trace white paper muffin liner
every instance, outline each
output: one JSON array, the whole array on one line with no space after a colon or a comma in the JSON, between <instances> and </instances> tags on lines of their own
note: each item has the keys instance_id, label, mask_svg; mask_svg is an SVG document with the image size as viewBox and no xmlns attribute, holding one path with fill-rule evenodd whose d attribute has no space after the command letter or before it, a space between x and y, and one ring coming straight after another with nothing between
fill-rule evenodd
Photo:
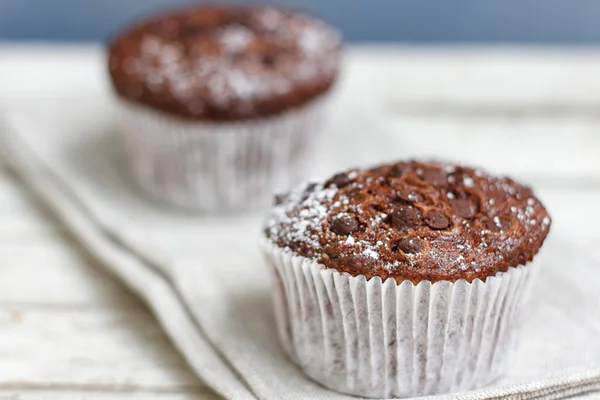
<instances>
[{"instance_id":1,"label":"white paper muffin liner","mask_svg":"<svg viewBox=\"0 0 600 400\"><path fill-rule=\"evenodd\" d=\"M275 278L274 301L279 334L285 349L293 359L313 380L336 391L367 397L404 397L465 391L487 385L504 374L514 351L519 329L522 306L537 267L532 263L516 267L482 281L477 279L470 283L462 279L456 282L440 281L432 284L426 280L416 285L408 281L398 284L391 278L384 282L378 277L368 280L363 276L353 277L281 248L268 239L262 239L261 247Z\"/></svg>"},{"instance_id":2,"label":"white paper muffin liner","mask_svg":"<svg viewBox=\"0 0 600 400\"><path fill-rule=\"evenodd\" d=\"M121 100L122 122L120 134L130 174L139 187L155 198L175 206L206 211L221 211L250 209L270 204L273 190L286 189L302 179L329 101L330 95L326 94L302 107L271 117L241 122L209 123L182 120Z\"/></svg>"}]
</instances>

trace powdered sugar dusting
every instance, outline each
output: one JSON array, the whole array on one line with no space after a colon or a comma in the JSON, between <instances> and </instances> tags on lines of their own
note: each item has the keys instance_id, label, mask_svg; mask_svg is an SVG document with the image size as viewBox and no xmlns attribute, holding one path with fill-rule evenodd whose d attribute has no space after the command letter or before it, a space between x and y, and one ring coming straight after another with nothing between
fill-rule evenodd
<instances>
[{"instance_id":1,"label":"powdered sugar dusting","mask_svg":"<svg viewBox=\"0 0 600 400\"><path fill-rule=\"evenodd\" d=\"M234 53L244 51L254 38L254 33L246 27L239 25L234 25L223 29L219 36L220 45L227 52Z\"/></svg>"},{"instance_id":2,"label":"powdered sugar dusting","mask_svg":"<svg viewBox=\"0 0 600 400\"><path fill-rule=\"evenodd\" d=\"M266 229L269 231L270 235L282 237L287 241L291 243L303 243L311 246L315 248L320 248L319 234L323 232L322 225L329 215L328 207L324 204L327 200L331 200L336 195L336 188L330 188L326 189L321 185L316 185L313 191L303 198L304 185L289 194L285 203L274 209ZM303 207L297 216L292 216L289 212L299 205ZM284 226L280 223L286 220L285 231L280 230Z\"/></svg>"},{"instance_id":3,"label":"powdered sugar dusting","mask_svg":"<svg viewBox=\"0 0 600 400\"><path fill-rule=\"evenodd\" d=\"M362 251L362 255L372 258L376 260L379 258L379 254L374 250L369 248L366 248L366 249Z\"/></svg>"}]
</instances>

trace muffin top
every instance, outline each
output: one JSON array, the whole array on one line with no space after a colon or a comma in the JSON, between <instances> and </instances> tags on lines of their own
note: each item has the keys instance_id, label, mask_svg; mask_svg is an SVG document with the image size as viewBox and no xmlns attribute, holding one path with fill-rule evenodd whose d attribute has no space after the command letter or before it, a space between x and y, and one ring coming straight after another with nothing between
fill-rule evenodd
<instances>
[{"instance_id":1,"label":"muffin top","mask_svg":"<svg viewBox=\"0 0 600 400\"><path fill-rule=\"evenodd\" d=\"M278 246L321 263L326 267L357 276L392 278L399 282L409 280L416 284L421 281L448 281L481 279L530 261L540 248L549 231L551 220L546 210L529 188L516 183L512 179L492 177L479 170L448 164L411 161L379 166L371 169L355 169L338 174L325 182L313 183L287 194L276 197L276 205L266 223L265 234Z\"/></svg>"},{"instance_id":2,"label":"muffin top","mask_svg":"<svg viewBox=\"0 0 600 400\"><path fill-rule=\"evenodd\" d=\"M328 90L336 78L340 55L340 39L337 33L320 20L307 15L267 6L215 6L199 7L169 14L143 22L118 36L109 49L109 69L114 88L121 98L187 119L215 121L241 120L269 116L303 105Z\"/></svg>"}]
</instances>

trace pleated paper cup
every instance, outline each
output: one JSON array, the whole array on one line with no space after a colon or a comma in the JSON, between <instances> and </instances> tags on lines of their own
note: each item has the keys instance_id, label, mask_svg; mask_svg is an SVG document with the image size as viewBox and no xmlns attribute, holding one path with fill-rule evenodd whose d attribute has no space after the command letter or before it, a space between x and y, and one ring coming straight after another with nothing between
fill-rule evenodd
<instances>
[{"instance_id":1,"label":"pleated paper cup","mask_svg":"<svg viewBox=\"0 0 600 400\"><path fill-rule=\"evenodd\" d=\"M392 279L356 277L327 268L316 262L281 248L268 239L262 239L261 246L275 278L274 301L279 335L286 351L308 376L324 386L340 392L367 397L403 397L458 392L482 387L501 377L507 369L516 345L522 307L537 266L532 263L512 268L482 281L477 279L470 283L464 280L432 282L424 281L416 285L408 281L398 284Z\"/></svg>"},{"instance_id":2,"label":"pleated paper cup","mask_svg":"<svg viewBox=\"0 0 600 400\"><path fill-rule=\"evenodd\" d=\"M120 136L130 175L139 187L154 198L175 206L209 212L250 209L270 205L273 190L289 188L303 178L329 101L327 94L303 107L271 117L241 122L212 123L181 120L125 101L121 101L122 121Z\"/></svg>"}]
</instances>

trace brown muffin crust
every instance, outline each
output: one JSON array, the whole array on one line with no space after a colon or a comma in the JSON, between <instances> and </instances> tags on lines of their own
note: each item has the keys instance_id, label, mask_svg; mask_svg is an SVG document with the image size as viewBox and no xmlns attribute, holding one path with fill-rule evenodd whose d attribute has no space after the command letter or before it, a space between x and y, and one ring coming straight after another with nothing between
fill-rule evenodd
<instances>
[{"instance_id":1,"label":"brown muffin crust","mask_svg":"<svg viewBox=\"0 0 600 400\"><path fill-rule=\"evenodd\" d=\"M448 164L410 161L380 166L370 169L355 169L338 174L323 183L314 183L287 194L276 197L276 205L266 222L265 235L277 245L299 255L318 261L327 267L356 276L394 278L398 283L408 279L416 284L424 279L432 282L482 279L531 261L542 245L550 229L551 220L547 212L530 188L520 185L508 178L492 177L479 170Z\"/></svg>"},{"instance_id":2,"label":"brown muffin crust","mask_svg":"<svg viewBox=\"0 0 600 400\"><path fill-rule=\"evenodd\" d=\"M144 21L118 36L109 49L109 69L114 89L123 99L180 117L193 120L221 121L240 120L269 116L301 106L326 92L334 82L337 73L340 55L340 40L338 34L318 19L306 15L268 6L246 6L204 5Z\"/></svg>"}]
</instances>

